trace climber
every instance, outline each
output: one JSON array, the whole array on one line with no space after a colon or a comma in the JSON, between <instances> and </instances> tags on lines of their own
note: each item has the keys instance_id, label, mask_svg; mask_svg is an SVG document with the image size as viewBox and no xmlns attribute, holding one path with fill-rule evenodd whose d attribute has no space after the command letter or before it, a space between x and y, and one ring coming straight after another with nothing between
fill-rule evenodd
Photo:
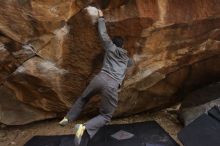
<instances>
[{"instance_id":1,"label":"climber","mask_svg":"<svg viewBox=\"0 0 220 146\"><path fill-rule=\"evenodd\" d=\"M85 105L90 99L93 95L100 94L101 96L101 104L99 110L100 114L83 124L76 124L74 130L75 128L75 144L80 146L87 145L88 141L95 135L100 128L110 121L115 110L117 106L118 100L118 94L117 92L124 78L127 69L132 63L128 56L128 52L122 48L123 46L123 39L120 37L115 37L111 40L107 33L104 16L102 11L98 9L98 27L99 35L105 50L105 55L102 68L99 74L94 77L89 84L82 94L77 100L70 110L67 114L59 124L62 126L64 126L73 121L77 118Z\"/></svg>"}]
</instances>

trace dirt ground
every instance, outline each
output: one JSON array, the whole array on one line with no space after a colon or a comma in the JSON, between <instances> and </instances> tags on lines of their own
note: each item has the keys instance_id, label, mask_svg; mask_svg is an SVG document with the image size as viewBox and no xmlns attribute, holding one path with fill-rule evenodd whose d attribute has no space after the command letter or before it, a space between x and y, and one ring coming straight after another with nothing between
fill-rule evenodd
<instances>
[{"instance_id":1,"label":"dirt ground","mask_svg":"<svg viewBox=\"0 0 220 146\"><path fill-rule=\"evenodd\" d=\"M60 127L58 124L59 119L54 119L52 120L42 121L23 126L18 126L8 127L4 125L1 125L0 134L0 146L22 146L31 138L36 135L54 135L71 134L72 132L72 128L75 124L73 123L65 127ZM180 145L180 143L177 139L177 134L181 129L182 127L177 118L176 112L174 108L170 108L158 112L152 113L143 113L124 118L117 119L113 119L111 123L112 124L117 124L130 123L147 121L154 120L158 122ZM84 120L82 121L76 121L79 122L83 122Z\"/></svg>"}]
</instances>

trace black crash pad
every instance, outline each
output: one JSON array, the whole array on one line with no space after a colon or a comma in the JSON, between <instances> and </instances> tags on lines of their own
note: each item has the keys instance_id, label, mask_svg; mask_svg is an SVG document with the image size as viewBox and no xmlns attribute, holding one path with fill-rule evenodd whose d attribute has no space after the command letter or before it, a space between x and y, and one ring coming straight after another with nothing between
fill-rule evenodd
<instances>
[{"instance_id":1,"label":"black crash pad","mask_svg":"<svg viewBox=\"0 0 220 146\"><path fill-rule=\"evenodd\" d=\"M178 135L179 140L183 143L184 146L220 146L220 122L217 120L206 114L204 114L198 118L193 122L184 128Z\"/></svg>"},{"instance_id":2,"label":"black crash pad","mask_svg":"<svg viewBox=\"0 0 220 146\"><path fill-rule=\"evenodd\" d=\"M213 118L219 121L220 123L220 107L218 106L213 107L210 111L209 109L208 113L212 118Z\"/></svg>"},{"instance_id":3,"label":"black crash pad","mask_svg":"<svg viewBox=\"0 0 220 146\"><path fill-rule=\"evenodd\" d=\"M148 122L136 123L132 124L114 125L109 125L102 128L99 131L90 142L88 146L178 146L178 144L154 121L150 121ZM73 135L65 135L61 136L36 136L34 137L23 146L74 146L74 144L73 139L74 139Z\"/></svg>"}]
</instances>

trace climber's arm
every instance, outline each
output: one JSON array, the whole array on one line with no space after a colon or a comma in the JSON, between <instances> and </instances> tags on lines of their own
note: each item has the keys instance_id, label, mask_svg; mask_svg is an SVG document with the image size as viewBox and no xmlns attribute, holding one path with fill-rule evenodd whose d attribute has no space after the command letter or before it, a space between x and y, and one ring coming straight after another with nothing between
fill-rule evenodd
<instances>
[{"instance_id":1,"label":"climber's arm","mask_svg":"<svg viewBox=\"0 0 220 146\"><path fill-rule=\"evenodd\" d=\"M107 32L105 21L104 16L103 18L103 14L101 10L99 10L99 14L98 25L98 30L100 38L103 44L105 50L110 50L115 48L115 46L112 41Z\"/></svg>"}]
</instances>

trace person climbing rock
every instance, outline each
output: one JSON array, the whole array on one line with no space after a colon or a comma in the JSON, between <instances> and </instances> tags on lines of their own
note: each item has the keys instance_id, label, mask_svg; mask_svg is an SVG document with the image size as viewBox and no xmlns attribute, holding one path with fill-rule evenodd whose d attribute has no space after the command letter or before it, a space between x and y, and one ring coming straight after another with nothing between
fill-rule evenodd
<instances>
[{"instance_id":1,"label":"person climbing rock","mask_svg":"<svg viewBox=\"0 0 220 146\"><path fill-rule=\"evenodd\" d=\"M122 37L118 36L114 37L111 41L106 29L105 20L103 16L103 12L100 10L97 11L99 16L98 21L98 29L100 38L102 42L103 47L105 50L105 54L103 64L103 66L101 70L91 81L80 97L77 100L70 110L67 114L59 124L62 126L64 126L73 121L77 118L83 109L83 108L93 95L100 94L101 96L101 103L99 111L99 115L95 117L83 124L76 124L74 130L75 128L75 144L78 146L87 145L88 141L96 134L98 130L111 120L113 114L117 106L118 102L118 89L121 85L126 73L127 68L132 65L132 60L128 58L128 53L123 47L123 41Z\"/></svg>"}]
</instances>

